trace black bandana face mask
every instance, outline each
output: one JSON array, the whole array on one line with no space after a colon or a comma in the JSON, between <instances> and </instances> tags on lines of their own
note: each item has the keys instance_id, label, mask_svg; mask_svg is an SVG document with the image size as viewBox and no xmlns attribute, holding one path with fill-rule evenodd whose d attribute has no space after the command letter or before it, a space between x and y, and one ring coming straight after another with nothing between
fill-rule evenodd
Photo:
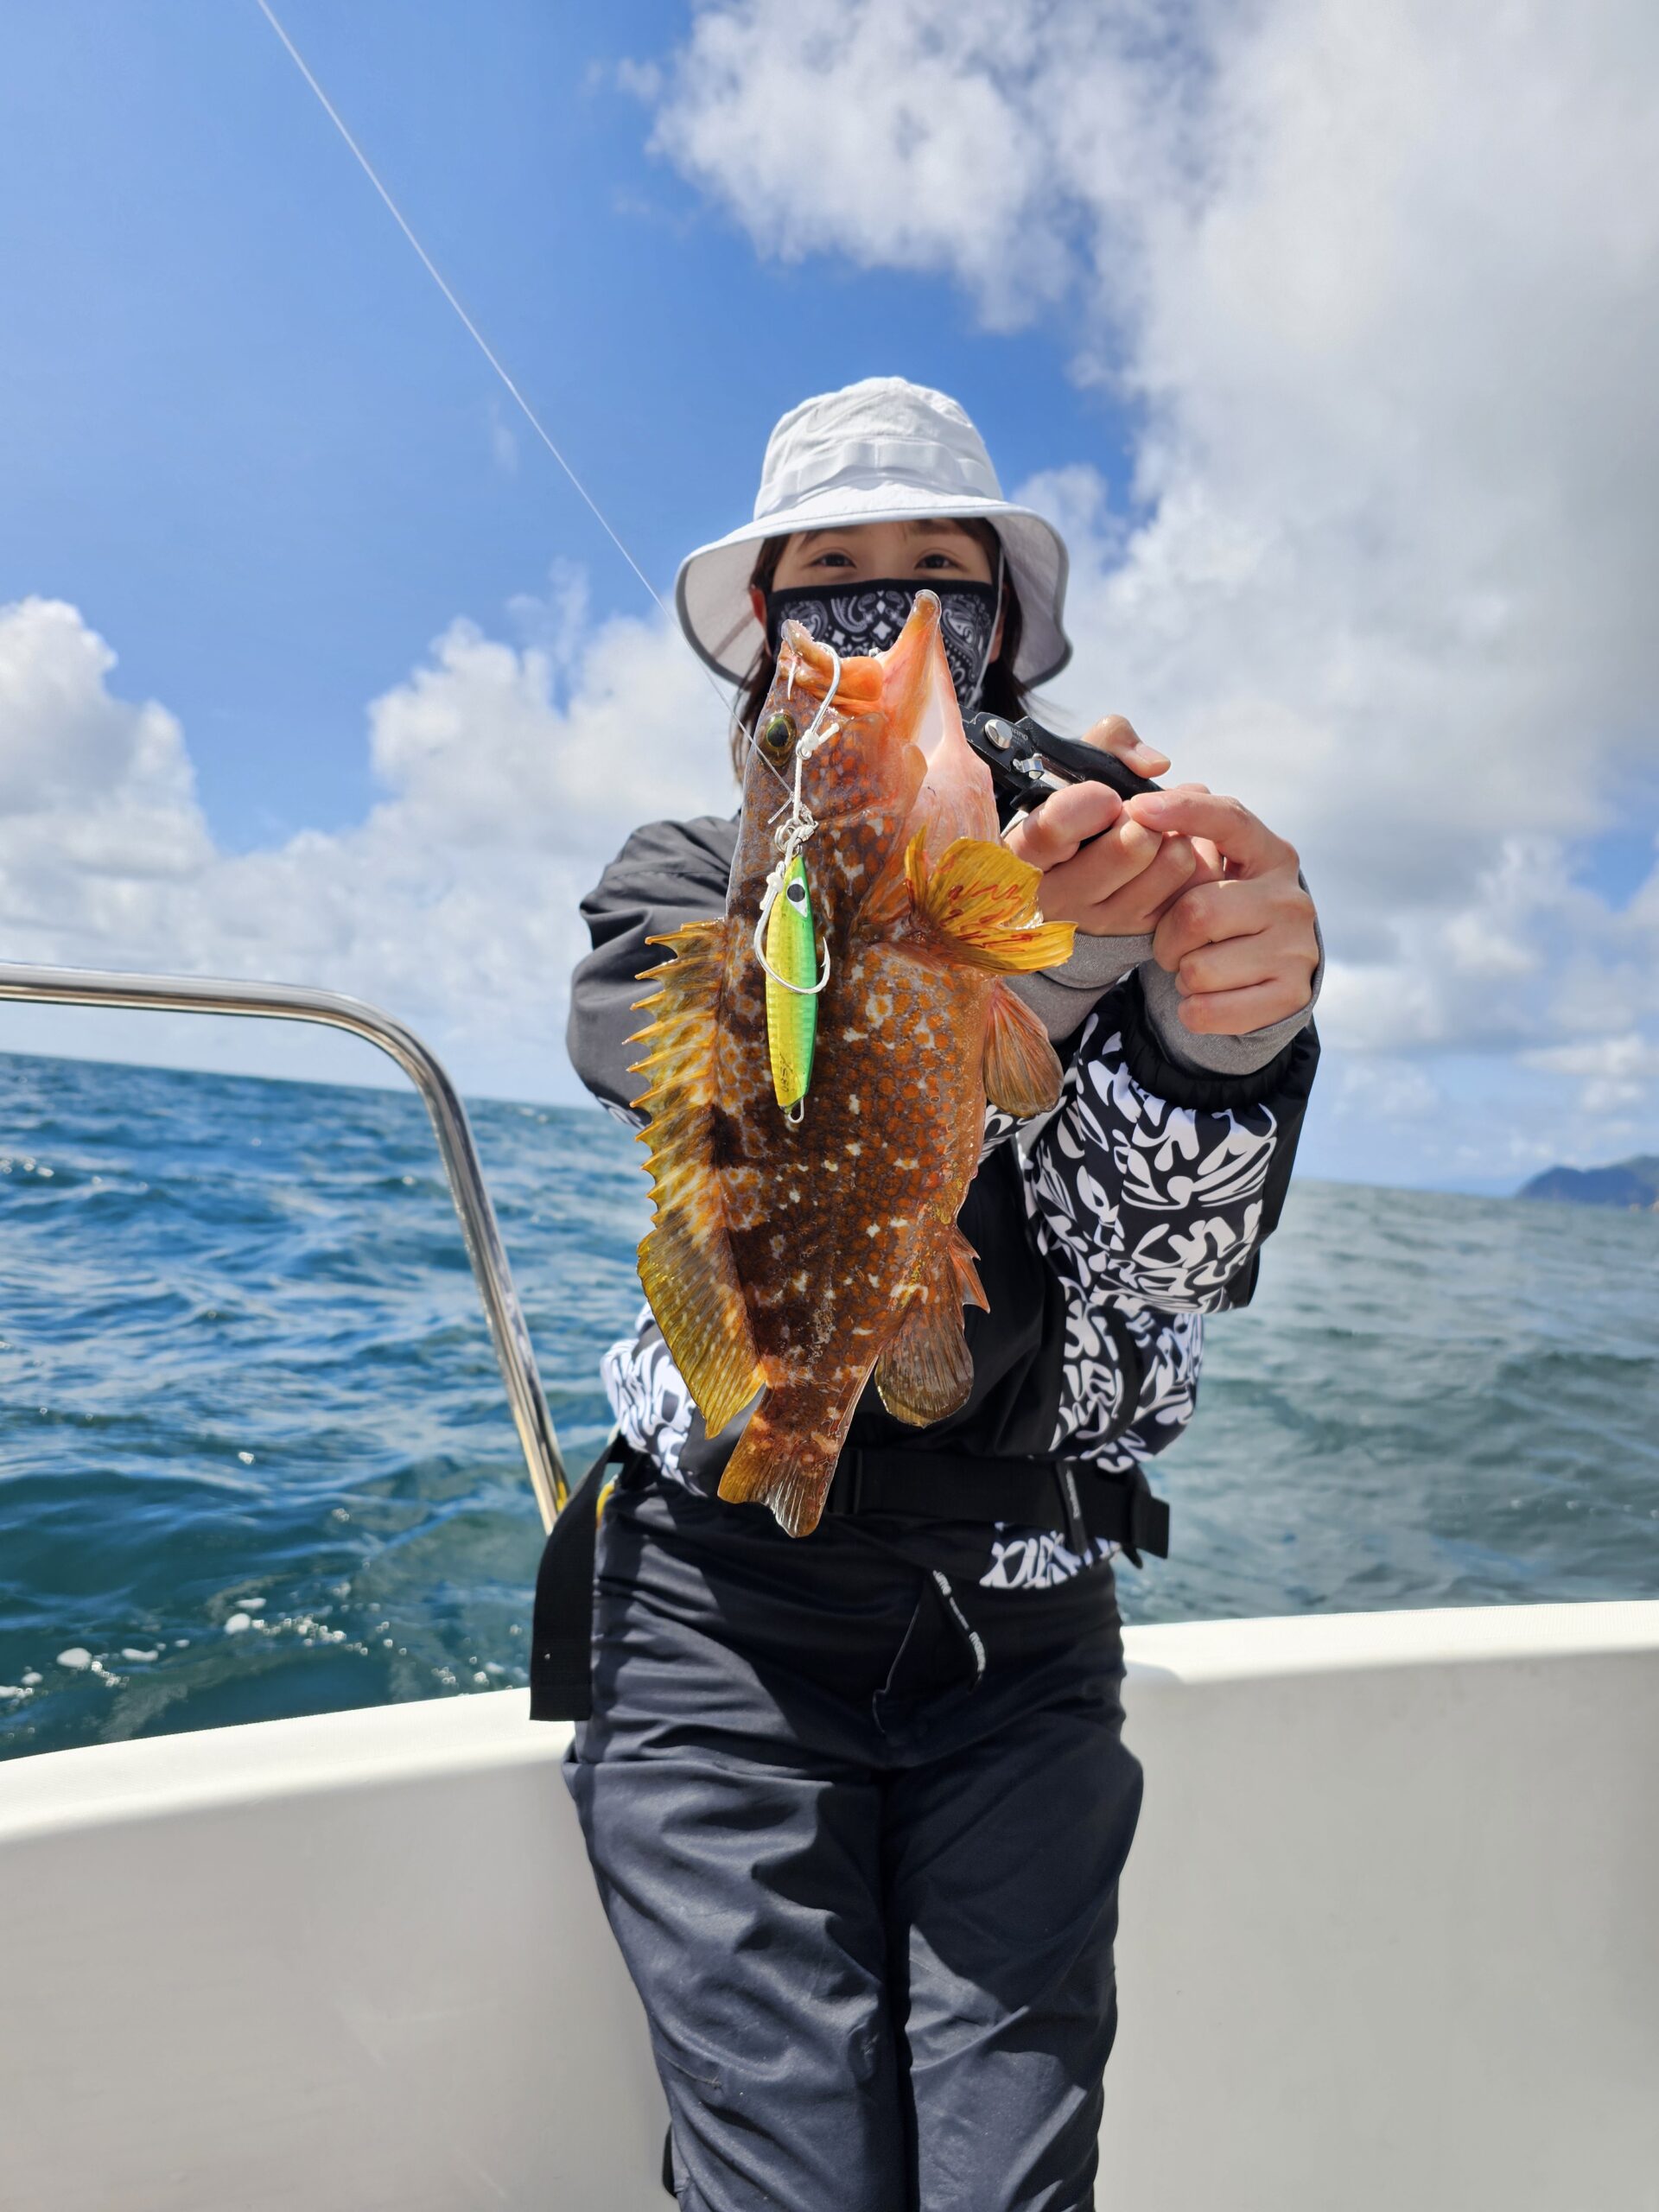
<instances>
[{"instance_id":1,"label":"black bandana face mask","mask_svg":"<svg viewBox=\"0 0 1659 2212\"><path fill-rule=\"evenodd\" d=\"M976 709L989 663L1000 601L1000 588L989 583L924 576L908 580L882 579L852 584L839 591L817 584L769 592L766 594L767 647L776 652L785 619L794 619L815 639L845 658L885 652L898 639L919 589L933 591L941 603L941 639L960 709L965 715Z\"/></svg>"}]
</instances>

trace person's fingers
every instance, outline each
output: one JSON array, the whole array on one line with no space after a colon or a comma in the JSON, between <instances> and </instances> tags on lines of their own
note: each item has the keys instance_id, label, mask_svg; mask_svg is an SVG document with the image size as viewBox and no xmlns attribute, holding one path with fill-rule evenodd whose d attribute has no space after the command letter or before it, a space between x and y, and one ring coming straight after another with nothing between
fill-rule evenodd
<instances>
[{"instance_id":1,"label":"person's fingers","mask_svg":"<svg viewBox=\"0 0 1659 2212\"><path fill-rule=\"evenodd\" d=\"M1297 865L1294 851L1234 798L1206 792L1196 785L1184 785L1154 793L1138 794L1126 804L1129 813L1150 828L1209 839L1231 867L1246 874L1259 874L1274 868Z\"/></svg>"},{"instance_id":2,"label":"person's fingers","mask_svg":"<svg viewBox=\"0 0 1659 2212\"><path fill-rule=\"evenodd\" d=\"M1082 741L1106 751L1141 773L1153 778L1166 772L1171 765L1167 756L1140 737L1126 717L1114 714L1102 718L1086 733Z\"/></svg>"},{"instance_id":3,"label":"person's fingers","mask_svg":"<svg viewBox=\"0 0 1659 2212\"><path fill-rule=\"evenodd\" d=\"M1123 813L1123 802L1108 785L1081 782L1056 792L1007 830L1003 842L1021 859L1046 872L1072 858L1083 844L1106 831Z\"/></svg>"},{"instance_id":4,"label":"person's fingers","mask_svg":"<svg viewBox=\"0 0 1659 2212\"><path fill-rule=\"evenodd\" d=\"M1167 841L1126 818L1099 836L1086 842L1071 859L1058 863L1044 874L1039 900L1046 919L1071 920L1089 931L1095 927L1088 918L1095 907L1140 878L1160 855Z\"/></svg>"},{"instance_id":5,"label":"person's fingers","mask_svg":"<svg viewBox=\"0 0 1659 2212\"><path fill-rule=\"evenodd\" d=\"M1257 934L1268 919L1258 899L1239 899L1236 893L1246 888L1245 882L1211 881L1193 885L1160 919L1154 934L1154 957L1165 969L1174 972L1190 952L1229 938Z\"/></svg>"},{"instance_id":6,"label":"person's fingers","mask_svg":"<svg viewBox=\"0 0 1659 2212\"><path fill-rule=\"evenodd\" d=\"M1193 851L1195 863L1189 887L1192 888L1224 880L1227 872L1225 861L1210 841L1199 838L1185 840Z\"/></svg>"},{"instance_id":7,"label":"person's fingers","mask_svg":"<svg viewBox=\"0 0 1659 2212\"><path fill-rule=\"evenodd\" d=\"M1110 895L1083 909L1074 918L1086 934L1103 936L1138 936L1152 931L1161 912L1179 893L1191 875L1195 859L1185 840L1161 840L1151 862Z\"/></svg>"},{"instance_id":8,"label":"person's fingers","mask_svg":"<svg viewBox=\"0 0 1659 2212\"><path fill-rule=\"evenodd\" d=\"M1178 989L1185 996L1252 987L1270 980L1276 971L1275 954L1268 932L1263 931L1203 945L1184 956L1173 972Z\"/></svg>"},{"instance_id":9,"label":"person's fingers","mask_svg":"<svg viewBox=\"0 0 1659 2212\"><path fill-rule=\"evenodd\" d=\"M1198 861L1193 880L1195 883L1219 880L1224 873L1224 861L1218 849L1211 840L1200 836L1191 839Z\"/></svg>"},{"instance_id":10,"label":"person's fingers","mask_svg":"<svg viewBox=\"0 0 1659 2212\"><path fill-rule=\"evenodd\" d=\"M1200 947L1281 926L1296 931L1311 949L1316 944L1313 925L1313 904L1293 875L1282 870L1263 877L1243 877L1196 883L1160 920L1154 938L1154 956L1166 970L1176 970L1186 956Z\"/></svg>"},{"instance_id":11,"label":"person's fingers","mask_svg":"<svg viewBox=\"0 0 1659 2212\"><path fill-rule=\"evenodd\" d=\"M1295 930L1282 925L1253 934L1203 946L1184 957L1175 972L1178 988L1185 995L1198 995L1247 988L1280 977L1301 980L1305 988L1310 985L1317 958L1315 947L1305 944Z\"/></svg>"},{"instance_id":12,"label":"person's fingers","mask_svg":"<svg viewBox=\"0 0 1659 2212\"><path fill-rule=\"evenodd\" d=\"M1241 1036L1304 1010L1311 995L1306 983L1299 987L1294 979L1277 978L1244 988L1196 995L1179 1000L1178 1012L1182 1026L1193 1033Z\"/></svg>"}]
</instances>

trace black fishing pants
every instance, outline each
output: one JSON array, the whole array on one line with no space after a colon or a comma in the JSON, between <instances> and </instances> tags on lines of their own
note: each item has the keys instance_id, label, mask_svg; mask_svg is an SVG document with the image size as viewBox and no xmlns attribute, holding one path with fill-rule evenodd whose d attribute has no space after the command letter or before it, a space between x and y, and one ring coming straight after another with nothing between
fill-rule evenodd
<instances>
[{"instance_id":1,"label":"black fishing pants","mask_svg":"<svg viewBox=\"0 0 1659 2212\"><path fill-rule=\"evenodd\" d=\"M1116 2024L1113 1954L1118 1883L1141 1806L1141 1769L1121 1740L1122 1643L1109 1567L1047 1592L985 1592L963 1578L982 1570L987 1530L929 1528L925 1554L914 1525L826 1520L810 1539L788 1539L761 1509L713 1503L634 1473L613 1494L601 1533L595 1594L594 1717L579 1730L567 1771L608 1916L648 2014L671 2115L681 2212L1082 2212L1093 2206L1103 2071ZM955 1542L961 1577L934 1571Z\"/></svg>"}]
</instances>

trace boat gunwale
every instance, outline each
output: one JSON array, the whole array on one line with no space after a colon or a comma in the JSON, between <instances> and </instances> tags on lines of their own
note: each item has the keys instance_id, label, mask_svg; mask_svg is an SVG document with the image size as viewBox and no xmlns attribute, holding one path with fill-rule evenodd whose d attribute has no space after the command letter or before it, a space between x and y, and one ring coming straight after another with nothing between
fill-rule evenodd
<instances>
[{"instance_id":1,"label":"boat gunwale","mask_svg":"<svg viewBox=\"0 0 1659 2212\"><path fill-rule=\"evenodd\" d=\"M569 1724L531 1723L526 1689L512 1688L27 1753L0 1766L0 1845L107 1825L245 1808L302 1796L380 1789L562 1761L571 1737ZM1274 1617L1150 1624L1125 1630L1128 1707L1169 1692L1300 1678L1312 1682L1383 1672L1659 1655L1659 1600L1612 1599L1549 1604Z\"/></svg>"}]
</instances>

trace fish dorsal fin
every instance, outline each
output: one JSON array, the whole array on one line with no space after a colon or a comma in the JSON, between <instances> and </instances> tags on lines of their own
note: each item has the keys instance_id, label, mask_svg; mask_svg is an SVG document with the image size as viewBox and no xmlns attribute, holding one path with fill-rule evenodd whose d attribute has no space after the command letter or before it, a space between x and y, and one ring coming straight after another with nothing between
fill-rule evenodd
<instances>
[{"instance_id":1,"label":"fish dorsal fin","mask_svg":"<svg viewBox=\"0 0 1659 2212\"><path fill-rule=\"evenodd\" d=\"M952 1226L934 1240L913 1266L899 1330L875 1364L874 1378L884 1408L896 1418L918 1427L943 1419L965 1403L972 1387L974 1370L964 1333L963 1311L963 1294L979 1291L978 1303L984 1304L969 1247Z\"/></svg>"},{"instance_id":2,"label":"fish dorsal fin","mask_svg":"<svg viewBox=\"0 0 1659 2212\"><path fill-rule=\"evenodd\" d=\"M906 866L916 910L946 953L971 966L1000 973L1031 972L1058 963L1071 956L1075 931L1071 923L1044 924L1037 915L1036 897L1041 874L997 842L976 838L957 838L947 846L936 867L928 859L925 833L918 832L906 849Z\"/></svg>"},{"instance_id":3,"label":"fish dorsal fin","mask_svg":"<svg viewBox=\"0 0 1659 2212\"><path fill-rule=\"evenodd\" d=\"M763 1378L730 1244L713 1155L718 1007L729 925L725 919L690 923L665 937L647 941L673 947L674 957L642 974L641 982L661 978L662 988L638 1006L655 1016L632 1040L651 1048L630 1070L650 1078L650 1086L634 1103L650 1115L641 1139L648 1147L654 1204L653 1224L639 1247L639 1274L647 1300L710 1436L722 1429L753 1397Z\"/></svg>"},{"instance_id":4,"label":"fish dorsal fin","mask_svg":"<svg viewBox=\"0 0 1659 2212\"><path fill-rule=\"evenodd\" d=\"M1021 1119L1048 1111L1058 1100L1063 1070L1042 1022L1013 992L1005 982L994 983L988 997L982 1067L985 1092L990 1104Z\"/></svg>"}]
</instances>

